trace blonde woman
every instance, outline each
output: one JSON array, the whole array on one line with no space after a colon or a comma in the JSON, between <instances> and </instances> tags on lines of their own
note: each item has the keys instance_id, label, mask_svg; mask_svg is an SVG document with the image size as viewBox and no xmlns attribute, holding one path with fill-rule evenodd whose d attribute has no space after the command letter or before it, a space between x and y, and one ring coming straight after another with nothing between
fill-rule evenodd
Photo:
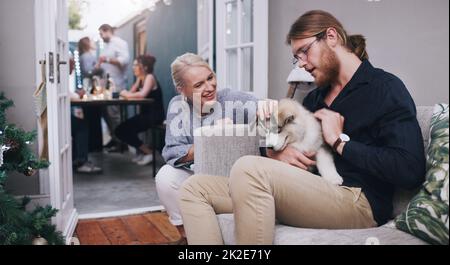
<instances>
[{"instance_id":1,"label":"blonde woman","mask_svg":"<svg viewBox=\"0 0 450 265\"><path fill-rule=\"evenodd\" d=\"M198 55L187 53L177 58L172 64L172 77L175 86L180 95L173 98L168 107L167 120L166 145L163 150L162 154L167 163L158 173L156 177L156 187L161 202L168 212L170 222L177 226L183 224L178 205L178 191L184 181L193 174L192 167L194 160L194 141L193 132L196 128L206 125L211 125L210 122L225 121L236 123L248 123L252 117L256 117L256 111L257 99L249 94L229 89L219 90L217 86L216 74L204 60ZM235 104L235 112L225 111L225 102L240 103L244 104ZM244 114L243 119L239 117L238 113Z\"/></svg>"}]
</instances>

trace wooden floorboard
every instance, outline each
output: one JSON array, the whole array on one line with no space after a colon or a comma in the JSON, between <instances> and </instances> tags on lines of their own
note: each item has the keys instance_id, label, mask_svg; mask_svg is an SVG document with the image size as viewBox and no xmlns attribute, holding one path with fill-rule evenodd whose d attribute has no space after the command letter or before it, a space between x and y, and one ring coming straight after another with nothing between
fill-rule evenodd
<instances>
[{"instance_id":1,"label":"wooden floorboard","mask_svg":"<svg viewBox=\"0 0 450 265\"><path fill-rule=\"evenodd\" d=\"M143 216L150 222L160 231L162 235L166 237L169 242L177 242L181 240L181 236L176 227L171 224L168 219L168 215L161 213L157 213L153 214L147 214Z\"/></svg>"},{"instance_id":2,"label":"wooden floorboard","mask_svg":"<svg viewBox=\"0 0 450 265\"><path fill-rule=\"evenodd\" d=\"M186 244L185 236L178 231L184 231L182 228L173 226L169 221L166 213L149 213L145 214L112 218L108 218L79 221L76 230L76 236L79 240L81 245L156 245Z\"/></svg>"},{"instance_id":3,"label":"wooden floorboard","mask_svg":"<svg viewBox=\"0 0 450 265\"><path fill-rule=\"evenodd\" d=\"M116 218L112 219L106 219L98 221L100 226L109 240L113 245L126 245L135 244L139 242L134 234L130 233L129 229L126 227L121 218Z\"/></svg>"},{"instance_id":4,"label":"wooden floorboard","mask_svg":"<svg viewBox=\"0 0 450 265\"><path fill-rule=\"evenodd\" d=\"M167 243L167 240L156 227L143 216L133 216L127 217L122 219L136 236L140 244L162 244Z\"/></svg>"},{"instance_id":5,"label":"wooden floorboard","mask_svg":"<svg viewBox=\"0 0 450 265\"><path fill-rule=\"evenodd\" d=\"M110 245L111 243L105 235L98 223L98 222L94 220L92 221L79 221L76 231L76 236L80 239L81 237L86 244L84 245Z\"/></svg>"}]
</instances>

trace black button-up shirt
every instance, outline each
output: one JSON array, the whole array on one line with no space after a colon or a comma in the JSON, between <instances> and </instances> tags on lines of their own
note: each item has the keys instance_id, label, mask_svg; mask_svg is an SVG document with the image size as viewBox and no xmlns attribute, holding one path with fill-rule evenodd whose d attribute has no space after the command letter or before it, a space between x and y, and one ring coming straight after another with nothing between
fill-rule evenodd
<instances>
[{"instance_id":1,"label":"black button-up shirt","mask_svg":"<svg viewBox=\"0 0 450 265\"><path fill-rule=\"evenodd\" d=\"M370 203L375 220L380 225L385 224L391 217L393 207L392 203L395 187L410 189L417 187L425 180L425 158L422 134L416 116L416 108L414 102L402 81L395 76L380 69L374 68L369 61L365 60L350 81L329 107L323 102L331 87L317 88L306 97L303 103L306 108L313 112L326 108L339 113L345 118L344 133L350 136L351 140L344 147L342 156L335 154L334 158L337 170L344 180L344 186L361 188Z\"/></svg>"}]
</instances>

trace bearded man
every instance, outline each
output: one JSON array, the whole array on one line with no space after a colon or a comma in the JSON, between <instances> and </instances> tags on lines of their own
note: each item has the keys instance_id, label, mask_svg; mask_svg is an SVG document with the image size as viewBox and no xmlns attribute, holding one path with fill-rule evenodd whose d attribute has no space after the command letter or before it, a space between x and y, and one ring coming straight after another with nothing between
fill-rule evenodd
<instances>
[{"instance_id":1,"label":"bearded man","mask_svg":"<svg viewBox=\"0 0 450 265\"><path fill-rule=\"evenodd\" d=\"M304 14L293 24L286 40L291 47L295 65L304 68L314 76L318 87L305 98L303 105L321 121L325 141L334 151L334 158L337 170L344 180L343 186L336 186L307 171L308 167L315 164L313 154L303 154L289 147L280 152L267 149L267 157L246 156L238 160L231 170L230 177L194 176L187 181L181 191L179 202L189 244L224 244L216 214L234 213L236 242L240 244L273 244L275 220L282 224L303 228L324 229L360 229L381 226L389 220L393 209L392 201L395 188L413 189L424 181L425 171L425 160L422 135L416 116L415 104L404 84L399 78L380 69L374 68L369 61L364 37L360 35L348 36L341 23L332 15L324 11L314 10Z\"/></svg>"}]
</instances>

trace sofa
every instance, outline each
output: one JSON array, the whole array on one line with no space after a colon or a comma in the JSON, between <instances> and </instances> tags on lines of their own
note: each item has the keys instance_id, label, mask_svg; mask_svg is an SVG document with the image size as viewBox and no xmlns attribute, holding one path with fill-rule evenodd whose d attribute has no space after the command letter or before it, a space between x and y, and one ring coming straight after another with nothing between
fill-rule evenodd
<instances>
[{"instance_id":1,"label":"sofa","mask_svg":"<svg viewBox=\"0 0 450 265\"><path fill-rule=\"evenodd\" d=\"M228 176L232 166L240 157L247 155L259 155L259 138L248 133L248 127L243 124L223 127L205 127L196 132L195 141L195 152L196 156L195 169L195 174L203 174L223 176ZM308 229L292 227L276 223L274 244L279 245L362 245L366 244L383 245L423 245L428 243L395 228L395 221L391 221L380 227L367 229L345 230ZM225 245L235 245L233 214L222 214L217 216ZM425 146L428 144L430 123L433 112L433 106L417 107L417 117L421 127ZM412 197L418 192L416 191L397 190L393 202L394 208L392 219L404 211Z\"/></svg>"}]
</instances>

